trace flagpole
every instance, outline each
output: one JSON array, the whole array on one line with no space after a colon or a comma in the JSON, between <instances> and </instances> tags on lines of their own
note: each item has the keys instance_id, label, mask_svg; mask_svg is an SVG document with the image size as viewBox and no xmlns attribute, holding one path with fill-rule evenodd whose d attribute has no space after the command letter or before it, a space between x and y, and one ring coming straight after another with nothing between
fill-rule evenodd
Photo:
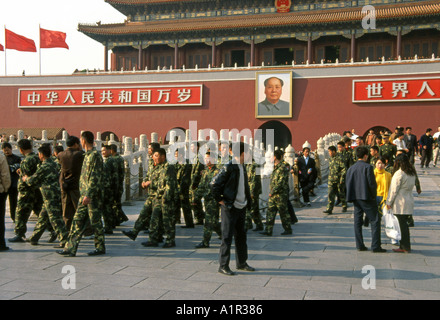
<instances>
[{"instance_id":1,"label":"flagpole","mask_svg":"<svg viewBox=\"0 0 440 320\"><path fill-rule=\"evenodd\" d=\"M41 77L41 26L39 23L39 74Z\"/></svg>"},{"instance_id":2,"label":"flagpole","mask_svg":"<svg viewBox=\"0 0 440 320\"><path fill-rule=\"evenodd\" d=\"M6 25L4 25L5 39L5 76L7 76L7 52L6 54L7 50L7 45L6 41L7 43L6 30Z\"/></svg>"}]
</instances>

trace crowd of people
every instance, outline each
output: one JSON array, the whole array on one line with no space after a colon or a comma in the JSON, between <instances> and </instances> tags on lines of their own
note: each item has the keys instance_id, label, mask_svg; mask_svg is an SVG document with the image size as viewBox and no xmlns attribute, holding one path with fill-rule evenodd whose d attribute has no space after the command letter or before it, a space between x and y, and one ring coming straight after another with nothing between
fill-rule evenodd
<instances>
[{"instance_id":1,"label":"crowd of people","mask_svg":"<svg viewBox=\"0 0 440 320\"><path fill-rule=\"evenodd\" d=\"M146 200L132 229L123 233L133 241L142 230L148 233L148 240L141 244L147 247L158 247L160 242L164 248L175 247L176 224L183 224L181 228L193 228L197 225L204 225L200 243L196 245L197 249L208 248L214 231L222 240L219 273L233 274L228 265L233 235L235 235L237 254L237 268L249 271L254 271L247 263L246 230L258 231L265 236L272 236L276 214L280 215L283 231L280 235L292 235L292 227L298 220L289 197L295 178L306 206L311 206L310 198L316 183L319 169L307 145L291 166L285 161L283 150L274 150L266 215L262 217L259 206L262 189L261 177L257 172L258 165L241 142L235 150L231 142L220 142L217 150L208 150L200 157L200 143L194 142L189 146L195 158L191 162L177 149L172 164L167 159L167 152L157 143L150 143L148 148L149 158L147 174L141 185L147 192ZM8 249L4 237L6 197L9 197L10 216L14 223L14 236L9 242L27 242L36 246L45 229L51 232L50 242L59 241L57 254L74 257L83 236L94 236L95 250L88 255L101 255L106 253L105 234L112 234L115 227L128 220L121 206L124 177L124 160L117 152L117 145L104 145L100 151L95 149L93 132L84 131L79 138L71 136L66 140L67 149L57 146L52 149L50 144L43 144L35 155L30 139L21 139L17 144L22 157L13 154L11 144L3 141L0 157L0 214L0 252ZM362 227L371 224L373 239L372 248L373 252L383 252L380 241L380 218L383 208L391 209L400 219L402 237L398 252L410 252L409 227L413 225L412 213L414 207L411 191L414 185L421 191L414 165L416 156L421 155L421 167L428 167L433 156L437 166L439 132L433 135L431 128L418 140L412 133L412 129L397 127L394 133L370 131L364 140L352 131L346 131L338 145L329 147L328 205L324 213L331 216L335 206L341 203L343 212L347 212L347 202L354 202L356 247L361 251L366 250L362 236ZM27 223L32 211L39 217L31 236L26 239Z\"/></svg>"}]
</instances>

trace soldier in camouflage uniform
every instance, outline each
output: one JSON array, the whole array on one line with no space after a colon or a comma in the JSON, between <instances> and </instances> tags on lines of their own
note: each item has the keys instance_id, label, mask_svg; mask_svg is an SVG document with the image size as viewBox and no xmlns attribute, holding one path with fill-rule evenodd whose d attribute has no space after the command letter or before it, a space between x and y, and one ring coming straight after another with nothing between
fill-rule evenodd
<instances>
[{"instance_id":1,"label":"soldier in camouflage uniform","mask_svg":"<svg viewBox=\"0 0 440 320\"><path fill-rule=\"evenodd\" d=\"M205 156L205 162L206 166L203 172L202 177L197 191L199 198L204 198L205 216L204 230L203 235L203 239L201 243L196 246L196 248L209 248L209 243L214 230L221 238L221 226L219 220L219 204L214 198L211 191L210 184L214 176L218 174L219 170L216 165L212 163L210 152L207 152Z\"/></svg>"},{"instance_id":2,"label":"soldier in camouflage uniform","mask_svg":"<svg viewBox=\"0 0 440 320\"><path fill-rule=\"evenodd\" d=\"M204 213L202 204L201 200L198 196L196 190L200 182L201 177L204 166L199 160L199 154L198 156L199 146L199 142L195 142L191 144L191 150L194 155L195 153L195 158L193 161L191 174L190 195L191 205L197 225L203 225L203 221L205 213Z\"/></svg>"},{"instance_id":3,"label":"soldier in camouflage uniform","mask_svg":"<svg viewBox=\"0 0 440 320\"><path fill-rule=\"evenodd\" d=\"M154 180L151 183L153 190L156 190L156 195L153 200L153 208L150 225L149 241L144 245L147 247L157 247L161 237L160 225L162 220L164 234L166 237L163 247L168 248L175 247L175 212L176 200L178 196L176 192L177 184L177 180L174 166L169 164L166 160L166 152L162 147L155 152L153 156L158 159L158 177Z\"/></svg>"},{"instance_id":4,"label":"soldier in camouflage uniform","mask_svg":"<svg viewBox=\"0 0 440 320\"><path fill-rule=\"evenodd\" d=\"M262 192L261 176L257 175L257 171L258 165L253 159L252 162L246 165L246 169L248 177L248 180L252 202L250 210L247 210L246 217L246 229L252 229L252 221L255 223L256 227L253 231L263 231L264 227L260 213L259 208L259 197Z\"/></svg>"},{"instance_id":5,"label":"soldier in camouflage uniform","mask_svg":"<svg viewBox=\"0 0 440 320\"><path fill-rule=\"evenodd\" d=\"M333 145L328 148L329 156L330 156L329 161L328 189L328 202L327 209L323 212L330 215L332 212L335 202L335 198L338 194L340 200L342 203L343 212L347 212L347 203L345 199L345 188L342 186L345 186L345 178L347 170L341 158L336 155L336 149Z\"/></svg>"},{"instance_id":6,"label":"soldier in camouflage uniform","mask_svg":"<svg viewBox=\"0 0 440 320\"><path fill-rule=\"evenodd\" d=\"M147 198L136 221L132 230L128 231L123 231L124 236L125 235L134 241L142 230L148 230L150 225L153 208L153 201L156 196L157 191L156 182L158 178L160 171L160 166L158 162L158 158L156 156L156 163L153 159L153 155L158 148L157 145L150 144L151 154L149 153L149 163L148 170L146 176L143 181L142 186L144 189L148 189L148 193Z\"/></svg>"},{"instance_id":7,"label":"soldier in camouflage uniform","mask_svg":"<svg viewBox=\"0 0 440 320\"><path fill-rule=\"evenodd\" d=\"M291 221L288 211L287 204L289 191L288 176L289 173L286 169L286 167L282 161L283 153L281 150L274 150L274 168L271 175L269 197L268 204L268 208L266 216L266 226L265 231L260 234L272 236L275 219L277 212L279 212L284 232L280 235L288 235L292 234Z\"/></svg>"},{"instance_id":8,"label":"soldier in camouflage uniform","mask_svg":"<svg viewBox=\"0 0 440 320\"><path fill-rule=\"evenodd\" d=\"M118 218L115 209L115 202L118 195L117 193L119 184L118 179L118 164L116 158L111 156L111 147L108 145L104 145L101 150L101 154L103 158L103 168L102 185L103 199L105 199L103 202L103 212L102 212L104 223L104 230L105 234L111 234L113 233L112 229L116 226Z\"/></svg>"},{"instance_id":9,"label":"soldier in camouflage uniform","mask_svg":"<svg viewBox=\"0 0 440 320\"><path fill-rule=\"evenodd\" d=\"M390 143L389 138L390 137L388 133L386 133L382 136L383 138L383 143L379 148L379 152L380 156L384 156L388 158L389 162L389 165L392 167L394 165L394 161L397 151L397 147L393 144Z\"/></svg>"},{"instance_id":10,"label":"soldier in camouflage uniform","mask_svg":"<svg viewBox=\"0 0 440 320\"><path fill-rule=\"evenodd\" d=\"M24 242L24 239L27 228L26 224L32 211L39 215L43 205L42 196L38 186L29 186L22 181L23 176L32 176L37 170L39 164L41 163L38 157L32 150L32 144L30 140L22 139L17 144L20 152L24 157L20 164L20 169L16 171L19 173L18 188L19 193L15 219L15 228L14 230L16 237L9 239L9 242Z\"/></svg>"},{"instance_id":11,"label":"soldier in camouflage uniform","mask_svg":"<svg viewBox=\"0 0 440 320\"><path fill-rule=\"evenodd\" d=\"M183 155L177 150L175 152L176 162L175 167L177 179L179 197L177 202L175 215L176 219L176 223L180 222L181 214L181 209L182 209L185 222L185 226L182 226L182 228L194 228L194 223L191 208L189 197L189 190L191 179L191 171L192 167L187 162Z\"/></svg>"},{"instance_id":12,"label":"soldier in camouflage uniform","mask_svg":"<svg viewBox=\"0 0 440 320\"><path fill-rule=\"evenodd\" d=\"M117 189L115 193L115 197L113 206L116 213L116 226L117 226L124 222L129 220L122 208L122 197L124 189L124 185L125 165L124 159L118 154L116 145L112 143L111 148L111 155L114 159L117 165L117 179L114 180L117 181L117 185L113 187Z\"/></svg>"},{"instance_id":13,"label":"soldier in camouflage uniform","mask_svg":"<svg viewBox=\"0 0 440 320\"><path fill-rule=\"evenodd\" d=\"M89 218L91 227L94 232L94 238L95 250L87 254L91 256L105 254L105 243L104 230L102 222L102 209L103 205L102 192L103 159L99 152L94 147L94 135L91 131L86 131L81 134L81 145L85 151L80 180L80 198L77 210L74 217L68 240L63 250L56 252L62 255L75 256L78 248L79 243L87 226Z\"/></svg>"},{"instance_id":14,"label":"soldier in camouflage uniform","mask_svg":"<svg viewBox=\"0 0 440 320\"><path fill-rule=\"evenodd\" d=\"M61 192L59 182L59 175L58 166L50 156L50 146L45 147L43 146L39 148L39 157L42 162L35 173L29 177L25 175L22 179L25 184L29 186L35 186L39 187L44 200L43 209L40 214L32 236L28 240L33 245L35 246L50 223L60 242L60 247L64 247L67 240L68 234L63 218L61 203Z\"/></svg>"}]
</instances>

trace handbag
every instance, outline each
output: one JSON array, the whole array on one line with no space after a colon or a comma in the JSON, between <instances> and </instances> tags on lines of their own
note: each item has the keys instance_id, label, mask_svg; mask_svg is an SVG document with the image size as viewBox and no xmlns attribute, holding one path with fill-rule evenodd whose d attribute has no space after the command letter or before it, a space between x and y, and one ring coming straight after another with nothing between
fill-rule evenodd
<instances>
[{"instance_id":1,"label":"handbag","mask_svg":"<svg viewBox=\"0 0 440 320\"><path fill-rule=\"evenodd\" d=\"M389 210L386 206L384 206L383 211L383 219L385 228L386 236L390 238L398 241L401 240L401 234L399 222L398 220L392 212L390 208Z\"/></svg>"}]
</instances>

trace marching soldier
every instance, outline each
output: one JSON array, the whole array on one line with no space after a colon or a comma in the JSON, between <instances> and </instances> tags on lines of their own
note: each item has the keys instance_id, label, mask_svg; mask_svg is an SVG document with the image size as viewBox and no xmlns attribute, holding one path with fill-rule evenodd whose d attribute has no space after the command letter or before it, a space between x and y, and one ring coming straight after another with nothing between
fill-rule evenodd
<instances>
[{"instance_id":1,"label":"marching soldier","mask_svg":"<svg viewBox=\"0 0 440 320\"><path fill-rule=\"evenodd\" d=\"M129 220L125 214L122 208L122 196L124 189L124 185L125 165L124 160L117 151L117 147L114 143L110 146L111 148L111 156L115 159L117 166L117 179L114 180L117 181L117 185L113 187L116 189L114 203L114 209L116 213L116 218L115 225L117 226L124 222Z\"/></svg>"},{"instance_id":2,"label":"marching soldier","mask_svg":"<svg viewBox=\"0 0 440 320\"><path fill-rule=\"evenodd\" d=\"M210 152L207 152L205 156L205 162L206 166L202 174L202 177L197 190L198 197L204 198L205 216L203 238L202 242L197 245L196 244L196 248L209 248L209 243L214 230L221 238L221 228L219 220L219 204L214 198L211 191L210 184L214 176L218 174L219 170L216 165L212 163Z\"/></svg>"},{"instance_id":3,"label":"marching soldier","mask_svg":"<svg viewBox=\"0 0 440 320\"><path fill-rule=\"evenodd\" d=\"M197 225L203 225L204 213L202 203L196 191L200 182L201 177L204 166L199 160L198 153L200 146L198 142L191 143L191 150L195 157L194 162L192 165L191 177L190 194L191 203L192 209L194 213L194 217Z\"/></svg>"},{"instance_id":4,"label":"marching soldier","mask_svg":"<svg viewBox=\"0 0 440 320\"><path fill-rule=\"evenodd\" d=\"M335 199L336 195L337 195L342 203L343 212L347 212L347 203L345 199L345 188L342 186L345 186L346 167L343 162L341 157L336 156L336 147L330 146L328 150L330 156L329 163L328 188L328 202L327 209L323 212L329 215L331 214L335 203Z\"/></svg>"},{"instance_id":5,"label":"marching soldier","mask_svg":"<svg viewBox=\"0 0 440 320\"><path fill-rule=\"evenodd\" d=\"M132 230L128 231L123 231L124 236L125 235L134 241L137 237L140 231L147 229L149 229L153 208L153 201L156 196L157 188L155 184L158 178L158 174L160 173L160 167L158 162L158 158L153 159L153 155L156 151L157 145L150 144L149 150L150 159L152 162L152 164L149 163L149 168L145 177L142 183L142 187L148 190L147 198L136 221ZM150 153L151 148L151 155Z\"/></svg>"},{"instance_id":6,"label":"marching soldier","mask_svg":"<svg viewBox=\"0 0 440 320\"><path fill-rule=\"evenodd\" d=\"M253 159L252 162L246 165L246 169L248 177L248 180L252 202L250 210L247 210L246 219L246 229L252 229L252 219L257 227L252 231L262 231L264 228L261 216L259 210L259 199L261 192L262 194L262 189L261 176L257 174L257 169L258 165Z\"/></svg>"},{"instance_id":7,"label":"marching soldier","mask_svg":"<svg viewBox=\"0 0 440 320\"><path fill-rule=\"evenodd\" d=\"M27 230L26 224L32 211L34 211L38 216L41 210L43 202L41 193L38 186L29 186L23 182L22 178L25 176L32 176L37 170L40 161L37 155L33 152L31 140L26 139L22 139L18 141L17 145L21 153L24 157L20 164L20 169L16 171L19 173L18 188L19 195L18 200L15 219L15 227L14 232L16 236L8 240L10 242L25 242L24 238Z\"/></svg>"},{"instance_id":8,"label":"marching soldier","mask_svg":"<svg viewBox=\"0 0 440 320\"><path fill-rule=\"evenodd\" d=\"M292 234L291 224L291 220L289 216L287 205L289 191L288 178L289 173L282 161L283 153L281 150L275 150L273 159L274 163L274 169L271 175L267 215L266 216L266 230L260 234L272 236L275 219L277 212L279 212L284 232L280 235L288 235Z\"/></svg>"},{"instance_id":9,"label":"marching soldier","mask_svg":"<svg viewBox=\"0 0 440 320\"><path fill-rule=\"evenodd\" d=\"M63 250L57 251L60 255L69 256L75 256L78 248L79 243L82 237L86 227L87 221L89 219L94 235L95 250L87 254L92 256L105 254L105 242L104 231L101 219L102 201L102 185L103 161L101 156L94 147L94 136L92 132L88 131L84 131L81 135L81 145L85 151L80 180L80 198L77 210L74 217L68 240Z\"/></svg>"},{"instance_id":10,"label":"marching soldier","mask_svg":"<svg viewBox=\"0 0 440 320\"><path fill-rule=\"evenodd\" d=\"M119 178L118 171L118 164L116 158L111 156L111 145L103 145L101 150L101 154L103 158L103 163L102 190L105 201L103 201L103 208L104 232L106 234L113 234L112 229L116 226L118 218L115 209L115 202L118 195L118 188L119 184L118 179Z\"/></svg>"},{"instance_id":11,"label":"marching soldier","mask_svg":"<svg viewBox=\"0 0 440 320\"><path fill-rule=\"evenodd\" d=\"M180 221L181 213L181 209L182 209L185 222L185 226L182 226L182 228L194 228L194 223L190 204L189 197L189 190L191 179L191 165L187 163L187 162L183 155L177 150L175 151L176 161L177 161L175 165L179 194L178 202L176 208L176 223Z\"/></svg>"},{"instance_id":12,"label":"marching soldier","mask_svg":"<svg viewBox=\"0 0 440 320\"><path fill-rule=\"evenodd\" d=\"M27 240L33 245L37 245L39 240L50 223L60 242L60 247L63 248L67 240L68 234L63 218L61 203L61 193L59 181L59 176L58 165L52 160L50 146L43 146L38 149L39 155L38 153L39 158L42 162L35 173L31 176L24 175L21 180L28 186L34 186L39 187L43 198L43 209L40 214L32 236Z\"/></svg>"},{"instance_id":13,"label":"marching soldier","mask_svg":"<svg viewBox=\"0 0 440 320\"><path fill-rule=\"evenodd\" d=\"M152 188L158 190L153 200L153 208L150 225L149 241L144 245L147 247L157 247L161 237L161 224L163 224L163 230L166 237L163 248L168 248L175 247L175 213L177 180L174 166L169 164L166 160L166 152L163 148L159 148L152 157L156 158L159 167L158 178L152 181Z\"/></svg>"}]
</instances>

